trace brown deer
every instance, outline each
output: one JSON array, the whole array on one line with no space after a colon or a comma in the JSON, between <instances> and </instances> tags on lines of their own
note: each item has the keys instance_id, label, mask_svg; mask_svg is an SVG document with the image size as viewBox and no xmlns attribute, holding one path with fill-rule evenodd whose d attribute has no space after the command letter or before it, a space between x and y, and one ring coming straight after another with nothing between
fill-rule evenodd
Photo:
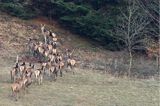
<instances>
[{"instance_id":1,"label":"brown deer","mask_svg":"<svg viewBox=\"0 0 160 106\"><path fill-rule=\"evenodd\" d=\"M49 49L48 51L47 49L44 53L45 56L48 57L50 53Z\"/></svg>"},{"instance_id":2,"label":"brown deer","mask_svg":"<svg viewBox=\"0 0 160 106\"><path fill-rule=\"evenodd\" d=\"M47 62L42 62L41 65L43 74L45 75L46 73L46 71L48 67L46 66L48 66Z\"/></svg>"},{"instance_id":3,"label":"brown deer","mask_svg":"<svg viewBox=\"0 0 160 106\"><path fill-rule=\"evenodd\" d=\"M57 48L57 42L52 42L53 48Z\"/></svg>"},{"instance_id":4,"label":"brown deer","mask_svg":"<svg viewBox=\"0 0 160 106\"><path fill-rule=\"evenodd\" d=\"M32 84L33 81L32 80L31 77L28 76L25 76L24 90L27 90L28 93L28 90L27 89L28 89L29 86ZM27 89L25 89L26 87Z\"/></svg>"},{"instance_id":5,"label":"brown deer","mask_svg":"<svg viewBox=\"0 0 160 106\"><path fill-rule=\"evenodd\" d=\"M14 83L11 85L12 94L15 98L16 102L18 99L20 91L24 89L25 87L25 83L28 81L25 79L20 79L18 80Z\"/></svg>"},{"instance_id":6,"label":"brown deer","mask_svg":"<svg viewBox=\"0 0 160 106\"><path fill-rule=\"evenodd\" d=\"M43 78L43 74L42 73L43 67L40 69L38 69L34 71L34 76L35 74L36 81L39 85L42 84Z\"/></svg>"},{"instance_id":7,"label":"brown deer","mask_svg":"<svg viewBox=\"0 0 160 106\"><path fill-rule=\"evenodd\" d=\"M52 54L55 55L57 55L57 49L52 48L54 49L52 49Z\"/></svg>"},{"instance_id":8,"label":"brown deer","mask_svg":"<svg viewBox=\"0 0 160 106\"><path fill-rule=\"evenodd\" d=\"M39 45L38 49L39 53L44 54L45 51L42 45Z\"/></svg>"},{"instance_id":9,"label":"brown deer","mask_svg":"<svg viewBox=\"0 0 160 106\"><path fill-rule=\"evenodd\" d=\"M24 61L19 67L21 78L23 77L24 72L26 68L26 63Z\"/></svg>"},{"instance_id":10,"label":"brown deer","mask_svg":"<svg viewBox=\"0 0 160 106\"><path fill-rule=\"evenodd\" d=\"M58 65L60 66L58 66L60 73L60 77L62 77L62 71L63 73L62 69L63 69L65 64L64 63L63 61L60 61Z\"/></svg>"},{"instance_id":11,"label":"brown deer","mask_svg":"<svg viewBox=\"0 0 160 106\"><path fill-rule=\"evenodd\" d=\"M47 70L50 77L50 71L52 64L52 62L50 61L48 62L42 62L41 64L42 70L42 74L44 74L45 76Z\"/></svg>"},{"instance_id":12,"label":"brown deer","mask_svg":"<svg viewBox=\"0 0 160 106\"><path fill-rule=\"evenodd\" d=\"M54 33L52 33L52 37L55 38L56 36L56 34Z\"/></svg>"},{"instance_id":13,"label":"brown deer","mask_svg":"<svg viewBox=\"0 0 160 106\"><path fill-rule=\"evenodd\" d=\"M54 38L56 37L52 38L53 42L57 42L58 38Z\"/></svg>"},{"instance_id":14,"label":"brown deer","mask_svg":"<svg viewBox=\"0 0 160 106\"><path fill-rule=\"evenodd\" d=\"M14 67L10 72L11 77L11 81L15 82L16 78L17 78L19 73L19 69L16 67Z\"/></svg>"},{"instance_id":15,"label":"brown deer","mask_svg":"<svg viewBox=\"0 0 160 106\"><path fill-rule=\"evenodd\" d=\"M54 56L56 55L51 54L48 56L49 60L49 61L54 62L56 57Z\"/></svg>"},{"instance_id":16,"label":"brown deer","mask_svg":"<svg viewBox=\"0 0 160 106\"><path fill-rule=\"evenodd\" d=\"M46 31L45 26L45 24L41 24L41 32L43 35Z\"/></svg>"},{"instance_id":17,"label":"brown deer","mask_svg":"<svg viewBox=\"0 0 160 106\"><path fill-rule=\"evenodd\" d=\"M34 71L34 63L32 66L31 63L28 64L30 64L28 68L27 67L23 76L24 77L25 76L26 77L30 77L31 78Z\"/></svg>"},{"instance_id":18,"label":"brown deer","mask_svg":"<svg viewBox=\"0 0 160 106\"><path fill-rule=\"evenodd\" d=\"M71 70L72 68L73 73L74 75L74 73L73 69L76 63L76 60L72 59L68 58L70 59L67 59L67 69L69 66Z\"/></svg>"},{"instance_id":19,"label":"brown deer","mask_svg":"<svg viewBox=\"0 0 160 106\"><path fill-rule=\"evenodd\" d=\"M49 44L48 46L47 46L49 51L52 51L53 47L53 46Z\"/></svg>"},{"instance_id":20,"label":"brown deer","mask_svg":"<svg viewBox=\"0 0 160 106\"><path fill-rule=\"evenodd\" d=\"M55 63L50 66L50 71L49 69L50 73L50 77L52 78L53 76L53 80L56 81L59 69L58 64Z\"/></svg>"},{"instance_id":21,"label":"brown deer","mask_svg":"<svg viewBox=\"0 0 160 106\"><path fill-rule=\"evenodd\" d=\"M10 70L11 81L15 82L16 76L18 75L19 71L19 63L17 61L15 67L12 68L12 70Z\"/></svg>"}]
</instances>

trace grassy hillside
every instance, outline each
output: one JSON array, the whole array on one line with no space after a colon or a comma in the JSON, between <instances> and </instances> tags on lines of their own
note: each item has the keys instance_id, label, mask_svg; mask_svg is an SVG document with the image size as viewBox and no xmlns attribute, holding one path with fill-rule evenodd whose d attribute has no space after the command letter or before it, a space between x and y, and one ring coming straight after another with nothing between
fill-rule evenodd
<instances>
[{"instance_id":1,"label":"grassy hillside","mask_svg":"<svg viewBox=\"0 0 160 106\"><path fill-rule=\"evenodd\" d=\"M10 97L11 93L10 85L11 85L8 72L9 69L7 65L4 69L1 66L0 81L0 106L34 106L45 106L43 105L50 106L116 106L159 106L159 88L158 81L152 80L130 80L123 78L115 78L108 75L107 76L102 74L97 73L92 71L79 69L76 69L76 73L77 74L73 75L69 73L65 73L64 77L60 78L55 82L51 82L47 80L44 81L43 85L38 85L34 84L29 88L29 92L25 96L21 96L21 98L16 103L11 96Z\"/></svg>"},{"instance_id":2,"label":"grassy hillside","mask_svg":"<svg viewBox=\"0 0 160 106\"><path fill-rule=\"evenodd\" d=\"M0 106L63 106L159 106L160 97L159 96L159 81L153 78L144 80L136 79L122 78L114 77L109 74L105 74L106 69L103 69L105 64L109 58L119 58L125 56L120 52L113 52L104 50L96 47L84 39L74 35L68 31L63 29L57 23L53 21L51 22L42 17L40 17L37 19L26 21L15 18L7 15L1 12L0 23L0 70ZM43 40L40 33L40 23L46 23L48 29L52 29L58 36L58 37L62 39L63 47L72 48L78 48L74 54L75 59L80 60L81 64L77 65L76 72L75 76L70 73L65 73L64 77L60 78L55 82L51 82L46 78L43 85L39 86L35 84L32 84L29 89L27 94L19 99L16 103L11 96L11 85L9 72L11 68L14 64L17 54L21 56L28 55L26 47L27 39L30 37L32 37ZM136 59L139 68L145 71L148 70L154 66L152 61L146 60L144 65L145 65L146 70L143 69L139 59ZM137 65L135 65L135 69L138 70ZM84 66L89 65L88 68ZM125 61L127 61L127 57Z\"/></svg>"}]
</instances>

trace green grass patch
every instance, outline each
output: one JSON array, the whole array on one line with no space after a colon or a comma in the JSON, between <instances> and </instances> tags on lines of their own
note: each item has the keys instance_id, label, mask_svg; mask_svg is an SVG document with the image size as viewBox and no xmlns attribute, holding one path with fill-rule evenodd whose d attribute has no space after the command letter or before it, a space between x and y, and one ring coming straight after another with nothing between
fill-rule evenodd
<instances>
[{"instance_id":1,"label":"green grass patch","mask_svg":"<svg viewBox=\"0 0 160 106\"><path fill-rule=\"evenodd\" d=\"M78 70L74 76L70 73L65 73L64 77L60 78L55 82L51 82L47 80L44 81L43 85L37 85L33 84L29 89L29 93L24 96L21 97L18 102L14 102L8 95L10 94L10 83L5 83L0 81L0 85L3 86L3 89L0 88L1 95L0 96L0 105L7 106L11 105L14 106L47 106L116 106L114 105L121 106L158 106L159 104L159 97L158 93L159 89L158 81L144 80L131 80L118 78L114 78L110 76L104 75L89 71L79 70Z\"/></svg>"}]
</instances>

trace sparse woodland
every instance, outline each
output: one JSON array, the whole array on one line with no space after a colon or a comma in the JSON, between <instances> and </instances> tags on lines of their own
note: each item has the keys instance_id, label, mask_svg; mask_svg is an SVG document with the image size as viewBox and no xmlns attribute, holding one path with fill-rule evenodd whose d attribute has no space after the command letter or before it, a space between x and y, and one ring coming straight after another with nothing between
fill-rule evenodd
<instances>
[{"instance_id":1,"label":"sparse woodland","mask_svg":"<svg viewBox=\"0 0 160 106\"><path fill-rule=\"evenodd\" d=\"M159 0L0 0L0 73L0 95L0 106L6 106L10 105L17 106L25 105L34 106L50 106L51 104L54 106L99 106L133 106L160 106L159 95L159 90L160 52L160 7L159 9L160 4Z\"/></svg>"},{"instance_id":2,"label":"sparse woodland","mask_svg":"<svg viewBox=\"0 0 160 106\"><path fill-rule=\"evenodd\" d=\"M88 0L90 1L80 0L77 1L73 0L35 0L33 1L29 0L25 1L21 0L14 1L6 0L1 0L1 6L0 10L23 19L31 19L40 16L46 16L50 20L57 20L63 27L72 32L78 34L82 37L89 39L94 42L93 45L100 45L104 48L110 50L119 51L123 51L125 50L129 58L127 75L131 76L130 75L132 72L132 65L134 64L133 59L135 54L140 52L143 54L148 55L148 48L152 49L150 43L149 45L150 39L159 49L159 4L158 0L153 1L139 0L100 0ZM159 52L157 56L157 67L159 67ZM159 51L157 48L157 52Z\"/></svg>"}]
</instances>

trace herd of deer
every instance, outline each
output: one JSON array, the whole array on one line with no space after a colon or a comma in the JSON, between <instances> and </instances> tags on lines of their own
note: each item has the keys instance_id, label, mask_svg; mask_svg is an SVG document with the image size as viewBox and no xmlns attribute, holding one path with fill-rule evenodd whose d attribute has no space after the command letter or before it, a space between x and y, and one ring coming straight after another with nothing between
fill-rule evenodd
<instances>
[{"instance_id":1,"label":"herd of deer","mask_svg":"<svg viewBox=\"0 0 160 106\"><path fill-rule=\"evenodd\" d=\"M11 77L11 81L14 83L11 86L12 91L12 95L14 96L16 101L17 101L19 96L18 95L21 91L25 91L33 82L34 81L40 85L42 83L44 75L49 76L52 80L56 81L57 77L58 77L58 73L60 73L60 77L62 77L62 73L65 66L68 68L72 69L73 75L74 73L73 69L76 63L76 59L75 61L72 56L73 51L66 49L65 48L65 53L61 52L60 51L57 47L58 43L58 39L55 33L50 32L52 31L48 31L45 29L45 25L41 25L41 31L44 37L44 43L41 41L36 41L32 39L29 39L29 41L28 46L30 51L35 57L39 57L39 59L43 59L43 60L38 68L35 68L35 64L30 62L28 66L24 60L23 62L23 59L21 64L17 58L17 60L16 64L12 69L10 72ZM66 55L66 59L65 57Z\"/></svg>"}]
</instances>

